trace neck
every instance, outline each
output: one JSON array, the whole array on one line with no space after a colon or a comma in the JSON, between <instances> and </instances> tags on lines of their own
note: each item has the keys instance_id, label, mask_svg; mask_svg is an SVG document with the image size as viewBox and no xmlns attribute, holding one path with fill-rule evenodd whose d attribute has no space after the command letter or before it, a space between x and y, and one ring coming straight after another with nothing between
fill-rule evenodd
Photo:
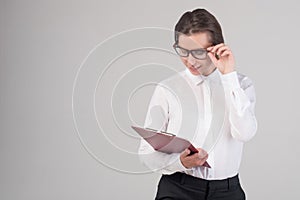
<instances>
[{"instance_id":1,"label":"neck","mask_svg":"<svg viewBox=\"0 0 300 200\"><path fill-rule=\"evenodd\" d=\"M207 76L213 73L217 68L218 67L213 66L213 67L209 69L207 73L206 73L202 75Z\"/></svg>"}]
</instances>

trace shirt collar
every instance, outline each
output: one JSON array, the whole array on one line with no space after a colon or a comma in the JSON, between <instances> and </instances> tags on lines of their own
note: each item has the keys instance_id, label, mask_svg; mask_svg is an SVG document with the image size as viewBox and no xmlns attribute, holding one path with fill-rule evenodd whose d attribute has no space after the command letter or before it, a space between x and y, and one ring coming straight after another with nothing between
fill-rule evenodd
<instances>
[{"instance_id":1,"label":"shirt collar","mask_svg":"<svg viewBox=\"0 0 300 200\"><path fill-rule=\"evenodd\" d=\"M207 76L201 75L193 75L186 67L185 72L190 80L192 80L193 84L194 82L196 86L197 85L203 82L204 81L216 81L219 74L219 70L216 68L211 74Z\"/></svg>"},{"instance_id":2,"label":"shirt collar","mask_svg":"<svg viewBox=\"0 0 300 200\"><path fill-rule=\"evenodd\" d=\"M188 69L187 67L185 70L185 73L190 80L194 83L196 84L194 85L197 85L203 82L203 77L200 75L193 75Z\"/></svg>"}]
</instances>

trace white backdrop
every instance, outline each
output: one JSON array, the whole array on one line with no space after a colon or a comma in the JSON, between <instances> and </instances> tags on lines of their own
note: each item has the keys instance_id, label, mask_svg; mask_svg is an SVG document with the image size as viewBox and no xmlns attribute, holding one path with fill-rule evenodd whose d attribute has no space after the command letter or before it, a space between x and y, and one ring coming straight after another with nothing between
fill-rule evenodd
<instances>
[{"instance_id":1,"label":"white backdrop","mask_svg":"<svg viewBox=\"0 0 300 200\"><path fill-rule=\"evenodd\" d=\"M1 0L0 7L0 44L1 50L0 86L1 92L0 111L1 115L0 126L0 199L153 199L159 177L158 173L133 173L145 170L139 163L134 154L137 144L137 140L126 142L130 135L118 134L118 129L105 121L111 112L109 108L101 108L101 99L122 74L118 74L118 70L111 71L106 84L99 82L95 91L95 82L106 65L94 65L95 74L82 70L82 74L87 73L85 79L77 74L81 65L93 48L113 35L132 29L147 27L158 27L173 31L176 22L185 11L201 7L206 8L214 14L222 25L226 43L231 47L237 61L238 70L248 76L254 81L257 97L256 111L259 127L256 137L246 144L240 172L241 181L248 199L262 200L267 199L299 199L298 187L299 169L300 165L297 158L299 154L299 97L298 60L300 30L299 25L299 2L294 0L278 1L265 0L261 1L196 1L192 0L184 1L115 1L67 1ZM131 36L118 43L109 43L92 58L88 62L95 64L110 56L117 56L132 43L145 40L158 46L171 44L173 37L156 40L157 36L141 38L136 32L135 39ZM122 57L124 66L133 66L129 62L136 61L140 64L151 55L155 62L165 64L161 59L166 59L167 64L177 70L183 69L182 63L170 53L155 54L149 50L149 54L144 51ZM131 105L139 109L139 114L134 112L137 121L142 122L146 104L150 97L149 89L135 98L144 99L140 104ZM91 118L93 105L90 94L94 91L100 92L101 87L104 93L96 94L98 118ZM97 119L102 123L106 136L93 134L102 132L95 126ZM118 107L123 100L114 103L117 113L117 117L122 115L122 107ZM72 109L72 94L76 96L73 106L77 106L75 115ZM86 124L75 127L74 118ZM170 73L167 69L159 79ZM74 83L85 81L78 84L74 93ZM105 131L111 128L111 135ZM87 105L79 104L88 101ZM107 142L110 137L112 143Z\"/></svg>"}]
</instances>

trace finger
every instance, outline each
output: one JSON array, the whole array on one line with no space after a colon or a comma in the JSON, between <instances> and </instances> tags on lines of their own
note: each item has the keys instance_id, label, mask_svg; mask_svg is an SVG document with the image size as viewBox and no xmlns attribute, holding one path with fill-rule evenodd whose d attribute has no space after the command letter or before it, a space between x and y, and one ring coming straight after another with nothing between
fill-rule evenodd
<instances>
[{"instance_id":1,"label":"finger","mask_svg":"<svg viewBox=\"0 0 300 200\"><path fill-rule=\"evenodd\" d=\"M182 153L181 155L184 157L186 157L190 154L190 150L189 149L185 149Z\"/></svg>"},{"instance_id":2,"label":"finger","mask_svg":"<svg viewBox=\"0 0 300 200\"><path fill-rule=\"evenodd\" d=\"M203 165L206 161L208 159L208 155L207 155L202 159L201 160L201 165Z\"/></svg>"},{"instance_id":3,"label":"finger","mask_svg":"<svg viewBox=\"0 0 300 200\"><path fill-rule=\"evenodd\" d=\"M225 46L225 44L223 43L221 43L219 44L208 48L206 49L214 53L214 52L218 51L216 50L223 46Z\"/></svg>"},{"instance_id":4,"label":"finger","mask_svg":"<svg viewBox=\"0 0 300 200\"><path fill-rule=\"evenodd\" d=\"M216 52L218 55L222 54L222 52L226 51L224 50L229 50L229 47L225 45L225 46L220 47Z\"/></svg>"},{"instance_id":5,"label":"finger","mask_svg":"<svg viewBox=\"0 0 300 200\"><path fill-rule=\"evenodd\" d=\"M206 151L202 149L200 149L198 153L199 158L202 159L208 155Z\"/></svg>"},{"instance_id":6,"label":"finger","mask_svg":"<svg viewBox=\"0 0 300 200\"><path fill-rule=\"evenodd\" d=\"M208 158L208 155L206 156L202 159L197 160L196 165L201 166L205 163Z\"/></svg>"},{"instance_id":7,"label":"finger","mask_svg":"<svg viewBox=\"0 0 300 200\"><path fill-rule=\"evenodd\" d=\"M226 56L231 54L231 51L229 50L224 51L220 56L222 56L220 57Z\"/></svg>"},{"instance_id":8,"label":"finger","mask_svg":"<svg viewBox=\"0 0 300 200\"><path fill-rule=\"evenodd\" d=\"M208 154L201 160L205 162L208 158L209 155Z\"/></svg>"},{"instance_id":9,"label":"finger","mask_svg":"<svg viewBox=\"0 0 300 200\"><path fill-rule=\"evenodd\" d=\"M214 54L214 53L209 52L208 55L214 64L216 67L217 65L217 63L218 61Z\"/></svg>"}]
</instances>

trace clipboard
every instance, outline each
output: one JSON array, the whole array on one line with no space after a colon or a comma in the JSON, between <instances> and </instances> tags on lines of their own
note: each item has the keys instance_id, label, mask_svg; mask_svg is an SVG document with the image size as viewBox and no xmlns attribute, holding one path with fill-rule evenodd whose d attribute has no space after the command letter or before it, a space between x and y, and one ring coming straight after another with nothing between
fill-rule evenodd
<instances>
[{"instance_id":1,"label":"clipboard","mask_svg":"<svg viewBox=\"0 0 300 200\"><path fill-rule=\"evenodd\" d=\"M195 153L198 153L198 151L188 140L178 137L174 134L149 128L145 128L133 126L130 126L143 138L157 151L170 154L171 153L180 153L184 151L187 147L189 149L191 153L188 155L191 155ZM202 166L206 167L211 168L211 167L206 161Z\"/></svg>"}]
</instances>

